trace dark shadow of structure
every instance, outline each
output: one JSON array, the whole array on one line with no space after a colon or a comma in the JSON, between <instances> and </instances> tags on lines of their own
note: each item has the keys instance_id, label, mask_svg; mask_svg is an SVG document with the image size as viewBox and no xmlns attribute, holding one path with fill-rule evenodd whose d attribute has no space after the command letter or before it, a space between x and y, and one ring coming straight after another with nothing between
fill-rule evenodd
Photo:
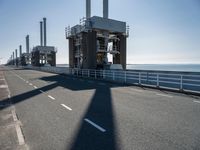
<instances>
[{"instance_id":1,"label":"dark shadow of structure","mask_svg":"<svg viewBox=\"0 0 200 150\"><path fill-rule=\"evenodd\" d=\"M111 90L109 89L118 85L113 85L107 84L104 86L96 84L89 84L83 83L78 80L73 80L60 75L56 75L54 76L44 77L40 79L42 80L52 82L52 84L24 93L14 96L11 99L13 105L24 101L34 96L41 94L40 90L45 92L53 89L59 86L75 91L91 89L96 89L95 93L92 98L81 121L82 122L76 132L70 146L66 146L66 149L75 150L111 150L115 150L119 149L116 143L116 133L115 118L115 114L113 108ZM102 132L94 127L84 120L86 118L94 122L104 128L105 128L106 132ZM0 101L0 105L7 103L9 99L4 100ZM0 107L0 110L10 106L5 104L5 107Z\"/></svg>"}]
</instances>

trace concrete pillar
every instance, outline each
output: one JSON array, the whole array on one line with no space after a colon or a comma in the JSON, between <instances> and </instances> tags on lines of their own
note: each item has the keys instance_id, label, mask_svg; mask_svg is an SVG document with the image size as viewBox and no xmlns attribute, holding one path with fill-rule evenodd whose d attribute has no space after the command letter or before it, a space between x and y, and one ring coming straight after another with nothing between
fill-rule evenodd
<instances>
[{"instance_id":1,"label":"concrete pillar","mask_svg":"<svg viewBox=\"0 0 200 150\"><path fill-rule=\"evenodd\" d=\"M122 35L120 37L120 65L121 63L124 70L126 69L126 36Z\"/></svg>"},{"instance_id":2,"label":"concrete pillar","mask_svg":"<svg viewBox=\"0 0 200 150\"><path fill-rule=\"evenodd\" d=\"M46 18L43 18L43 22L44 28L43 27L44 31L44 46L46 46L47 42L47 37L46 33L47 35L46 30Z\"/></svg>"},{"instance_id":3,"label":"concrete pillar","mask_svg":"<svg viewBox=\"0 0 200 150\"><path fill-rule=\"evenodd\" d=\"M74 68L74 40L71 38L69 38L69 66L70 68Z\"/></svg>"},{"instance_id":4,"label":"concrete pillar","mask_svg":"<svg viewBox=\"0 0 200 150\"><path fill-rule=\"evenodd\" d=\"M43 23L44 22L40 21L40 46L43 46Z\"/></svg>"},{"instance_id":5,"label":"concrete pillar","mask_svg":"<svg viewBox=\"0 0 200 150\"><path fill-rule=\"evenodd\" d=\"M14 55L14 51L12 57L13 55L13 66L15 63L14 58L15 60Z\"/></svg>"},{"instance_id":6,"label":"concrete pillar","mask_svg":"<svg viewBox=\"0 0 200 150\"><path fill-rule=\"evenodd\" d=\"M96 36L97 33L94 31L90 32L88 32L87 39L87 54L86 58L87 57L86 59L88 59L88 65L87 69L96 69L97 62L96 59L96 51L97 47Z\"/></svg>"},{"instance_id":7,"label":"concrete pillar","mask_svg":"<svg viewBox=\"0 0 200 150\"><path fill-rule=\"evenodd\" d=\"M91 16L91 0L86 0L86 18L90 18Z\"/></svg>"},{"instance_id":8,"label":"concrete pillar","mask_svg":"<svg viewBox=\"0 0 200 150\"><path fill-rule=\"evenodd\" d=\"M18 66L18 62L17 58L18 56L17 49L15 49L16 58L15 61L15 65Z\"/></svg>"},{"instance_id":9,"label":"concrete pillar","mask_svg":"<svg viewBox=\"0 0 200 150\"><path fill-rule=\"evenodd\" d=\"M29 35L27 35L26 38L26 53L29 53Z\"/></svg>"},{"instance_id":10,"label":"concrete pillar","mask_svg":"<svg viewBox=\"0 0 200 150\"><path fill-rule=\"evenodd\" d=\"M22 45L20 45L19 48L19 57L21 57L22 53Z\"/></svg>"},{"instance_id":11,"label":"concrete pillar","mask_svg":"<svg viewBox=\"0 0 200 150\"><path fill-rule=\"evenodd\" d=\"M103 18L108 18L108 10L109 12L108 4L108 0L103 0Z\"/></svg>"}]
</instances>

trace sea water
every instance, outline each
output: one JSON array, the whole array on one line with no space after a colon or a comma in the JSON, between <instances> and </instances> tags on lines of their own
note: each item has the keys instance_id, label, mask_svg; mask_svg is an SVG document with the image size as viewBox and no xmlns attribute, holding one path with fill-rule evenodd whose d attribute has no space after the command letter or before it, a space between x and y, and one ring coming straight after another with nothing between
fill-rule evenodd
<instances>
[{"instance_id":1,"label":"sea water","mask_svg":"<svg viewBox=\"0 0 200 150\"><path fill-rule=\"evenodd\" d=\"M200 64L128 64L127 67L127 69L134 70L147 70L164 71L176 71L193 72L200 72ZM69 65L67 64L57 64L57 67L69 67Z\"/></svg>"}]
</instances>

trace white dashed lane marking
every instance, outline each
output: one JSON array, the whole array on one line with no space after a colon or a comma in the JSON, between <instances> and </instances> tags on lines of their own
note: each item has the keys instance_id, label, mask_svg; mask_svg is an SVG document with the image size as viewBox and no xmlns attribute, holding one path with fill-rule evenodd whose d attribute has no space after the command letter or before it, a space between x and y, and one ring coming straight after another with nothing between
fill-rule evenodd
<instances>
[{"instance_id":1,"label":"white dashed lane marking","mask_svg":"<svg viewBox=\"0 0 200 150\"><path fill-rule=\"evenodd\" d=\"M72 109L64 104L62 104L60 105L67 109L71 111L72 111Z\"/></svg>"},{"instance_id":2,"label":"white dashed lane marking","mask_svg":"<svg viewBox=\"0 0 200 150\"><path fill-rule=\"evenodd\" d=\"M199 103L200 105L200 101L192 101L195 103Z\"/></svg>"},{"instance_id":3,"label":"white dashed lane marking","mask_svg":"<svg viewBox=\"0 0 200 150\"><path fill-rule=\"evenodd\" d=\"M88 123L90 124L102 132L106 132L106 130L95 123L90 120L86 118L84 120Z\"/></svg>"},{"instance_id":4,"label":"white dashed lane marking","mask_svg":"<svg viewBox=\"0 0 200 150\"><path fill-rule=\"evenodd\" d=\"M47 96L51 99L54 100L56 99L50 95Z\"/></svg>"},{"instance_id":5,"label":"white dashed lane marking","mask_svg":"<svg viewBox=\"0 0 200 150\"><path fill-rule=\"evenodd\" d=\"M44 91L40 90L38 90L42 93L46 93Z\"/></svg>"},{"instance_id":6,"label":"white dashed lane marking","mask_svg":"<svg viewBox=\"0 0 200 150\"><path fill-rule=\"evenodd\" d=\"M32 86L36 89L39 87L36 86Z\"/></svg>"}]
</instances>

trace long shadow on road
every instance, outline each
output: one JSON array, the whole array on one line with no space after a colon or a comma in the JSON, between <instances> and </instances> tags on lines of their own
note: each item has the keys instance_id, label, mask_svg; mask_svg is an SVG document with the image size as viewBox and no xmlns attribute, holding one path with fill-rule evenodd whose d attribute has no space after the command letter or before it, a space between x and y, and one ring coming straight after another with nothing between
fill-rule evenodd
<instances>
[{"instance_id":1,"label":"long shadow on road","mask_svg":"<svg viewBox=\"0 0 200 150\"><path fill-rule=\"evenodd\" d=\"M75 150L83 149L88 150L92 149L95 150L115 150L119 149L117 144L116 135L115 115L113 107L111 90L109 89L118 85L110 85L100 86L94 83L92 84L86 84L81 82L77 80L73 80L59 75L54 76L44 77L40 79L42 80L52 82L52 84L47 85L43 87L14 96L11 99L13 105L20 103L40 94L41 94L40 90L46 92L55 88L59 86L75 91L91 89L95 89L95 92L84 114L82 116L84 117L80 121L81 123L75 133L72 141L70 145L66 145L66 149ZM86 118L97 124L106 130L106 132L102 132L94 127L84 120ZM4 99L6 100L0 101L0 105L6 103L9 99ZM5 105L5 107L0 107L0 111L1 110L9 106Z\"/></svg>"}]
</instances>

